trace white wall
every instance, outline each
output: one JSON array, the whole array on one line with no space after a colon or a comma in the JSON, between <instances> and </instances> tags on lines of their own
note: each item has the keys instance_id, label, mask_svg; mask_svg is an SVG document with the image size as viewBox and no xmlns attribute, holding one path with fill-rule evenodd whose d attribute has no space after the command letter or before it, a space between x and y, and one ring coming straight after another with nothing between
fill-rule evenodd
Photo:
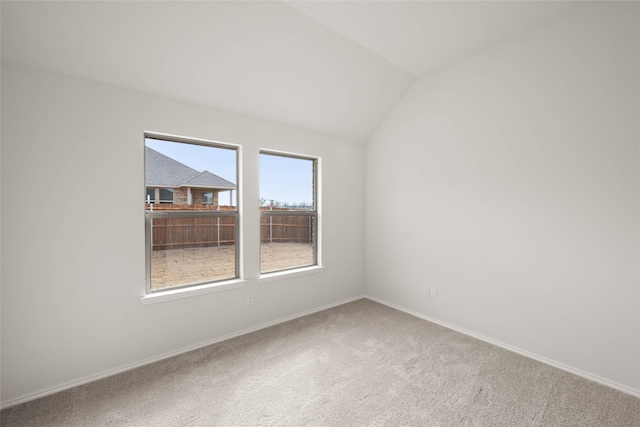
<instances>
[{"instance_id":1,"label":"white wall","mask_svg":"<svg viewBox=\"0 0 640 427\"><path fill-rule=\"evenodd\" d=\"M363 235L364 145L309 131L9 63L2 64L2 401L6 403L101 374L255 326L362 295L364 274ZM244 158L245 270L248 285L240 288L145 306L140 303L144 285L143 152L145 130L242 144ZM324 273L258 284L259 229L257 175L259 147L319 156L323 157L324 259ZM244 304L248 293L255 295L255 304L249 307Z\"/></svg>"},{"instance_id":2,"label":"white wall","mask_svg":"<svg viewBox=\"0 0 640 427\"><path fill-rule=\"evenodd\" d=\"M530 31L424 77L413 86L368 141L366 153L366 284L368 295L560 364L631 392L640 393L639 166L640 117L640 3L595 4ZM422 286L437 286L438 298L423 297Z\"/></svg>"}]
</instances>

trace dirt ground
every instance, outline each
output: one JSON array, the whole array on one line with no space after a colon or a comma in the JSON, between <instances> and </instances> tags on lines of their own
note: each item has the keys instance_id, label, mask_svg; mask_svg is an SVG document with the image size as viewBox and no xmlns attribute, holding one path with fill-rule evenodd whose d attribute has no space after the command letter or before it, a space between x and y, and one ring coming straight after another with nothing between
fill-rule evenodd
<instances>
[{"instance_id":1,"label":"dirt ground","mask_svg":"<svg viewBox=\"0 0 640 427\"><path fill-rule=\"evenodd\" d=\"M153 252L151 258L151 289L158 289L180 285L199 283L232 278L235 276L235 245L224 245L219 247L215 247L163 250ZM313 246L309 244L295 243L262 243L261 248L261 272L269 272L314 264Z\"/></svg>"}]
</instances>

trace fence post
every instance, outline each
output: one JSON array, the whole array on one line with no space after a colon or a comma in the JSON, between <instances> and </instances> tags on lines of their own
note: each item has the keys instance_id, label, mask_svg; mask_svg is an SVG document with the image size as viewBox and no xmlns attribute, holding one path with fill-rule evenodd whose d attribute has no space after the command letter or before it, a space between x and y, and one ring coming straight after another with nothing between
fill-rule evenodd
<instances>
[{"instance_id":1,"label":"fence post","mask_svg":"<svg viewBox=\"0 0 640 427\"><path fill-rule=\"evenodd\" d=\"M270 217L270 238L269 242L272 243L272 220L273 216L271 214ZM270 200L270 211L273 211L274 201L272 200Z\"/></svg>"},{"instance_id":2,"label":"fence post","mask_svg":"<svg viewBox=\"0 0 640 427\"><path fill-rule=\"evenodd\" d=\"M217 245L219 248L220 244L220 218L218 215L217 220ZM220 211L220 207L219 204L216 208L217 211Z\"/></svg>"}]
</instances>

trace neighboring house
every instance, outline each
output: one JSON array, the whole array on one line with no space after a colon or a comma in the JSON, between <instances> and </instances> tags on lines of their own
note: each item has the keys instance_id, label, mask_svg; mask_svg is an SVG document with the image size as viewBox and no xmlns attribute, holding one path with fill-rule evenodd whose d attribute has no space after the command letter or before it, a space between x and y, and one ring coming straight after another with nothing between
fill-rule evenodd
<instances>
[{"instance_id":1,"label":"neighboring house","mask_svg":"<svg viewBox=\"0 0 640 427\"><path fill-rule=\"evenodd\" d=\"M219 192L229 192L229 204L231 205L233 190L237 189L234 184L208 171L200 172L150 148L145 146L146 203L160 203L196 205L201 204L220 205Z\"/></svg>"}]
</instances>

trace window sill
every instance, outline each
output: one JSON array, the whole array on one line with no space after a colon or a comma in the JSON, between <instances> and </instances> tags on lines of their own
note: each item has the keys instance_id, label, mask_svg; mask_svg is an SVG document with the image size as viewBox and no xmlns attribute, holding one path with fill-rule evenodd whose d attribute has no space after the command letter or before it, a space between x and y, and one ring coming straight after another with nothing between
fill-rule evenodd
<instances>
[{"instance_id":1,"label":"window sill","mask_svg":"<svg viewBox=\"0 0 640 427\"><path fill-rule=\"evenodd\" d=\"M246 280L238 279L234 279L224 282L212 283L185 288L164 291L145 295L140 300L143 305L153 304L166 301L189 297L197 295L221 291L235 288L244 287L247 282Z\"/></svg>"},{"instance_id":2,"label":"window sill","mask_svg":"<svg viewBox=\"0 0 640 427\"><path fill-rule=\"evenodd\" d=\"M319 273L323 272L326 267L316 265L314 266L306 267L295 269L262 274L258 279L258 283L263 283L275 281L300 276Z\"/></svg>"}]
</instances>

